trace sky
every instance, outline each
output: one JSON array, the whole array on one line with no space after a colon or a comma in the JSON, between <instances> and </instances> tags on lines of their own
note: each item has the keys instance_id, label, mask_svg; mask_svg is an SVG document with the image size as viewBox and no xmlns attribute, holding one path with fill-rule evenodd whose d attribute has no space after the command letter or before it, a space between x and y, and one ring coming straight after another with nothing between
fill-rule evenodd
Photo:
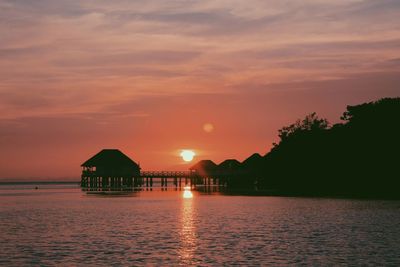
<instances>
[{"instance_id":1,"label":"sky","mask_svg":"<svg viewBox=\"0 0 400 267\"><path fill-rule=\"evenodd\" d=\"M50 0L0 0L0 180L47 179L79 179L81 163L104 148L118 148L141 165L143 170L186 170L194 163L184 163L179 155L182 149L193 149L197 154L194 160L211 159L217 163L229 158L235 158L241 161L256 152L265 155L277 139L277 130L314 111L332 123L337 123L346 106L400 95L400 0L290 0L169 0L60 1Z\"/></svg>"}]
</instances>

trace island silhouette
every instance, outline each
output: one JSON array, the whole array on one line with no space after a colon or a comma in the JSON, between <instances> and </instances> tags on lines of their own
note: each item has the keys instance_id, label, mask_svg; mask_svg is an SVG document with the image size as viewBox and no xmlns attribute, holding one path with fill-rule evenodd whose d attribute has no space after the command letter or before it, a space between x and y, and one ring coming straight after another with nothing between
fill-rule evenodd
<instances>
[{"instance_id":1,"label":"island silhouette","mask_svg":"<svg viewBox=\"0 0 400 267\"><path fill-rule=\"evenodd\" d=\"M280 195L335 196L381 198L400 198L399 188L400 180L400 98L384 98L377 101L347 107L341 118L343 122L332 125L325 119L318 117L316 113L312 113L288 126L281 128L278 132L279 142L273 144L273 148L265 155L254 154L241 163L241 175L230 184L230 189L240 189L251 188L255 184L258 190Z\"/></svg>"},{"instance_id":2,"label":"island silhouette","mask_svg":"<svg viewBox=\"0 0 400 267\"><path fill-rule=\"evenodd\" d=\"M168 180L172 180L176 188L181 188L182 184L194 187L198 185L224 187L229 193L240 193L297 196L341 196L346 197L399 199L400 161L400 98L384 98L376 101L348 107L341 117L342 122L331 125L327 119L321 118L314 112L304 118L278 130L279 142L273 144L272 150L262 156L256 152L242 162L232 159L225 160L218 165L211 160L202 160L190 167L188 172L162 172L141 171L141 167L118 150L108 149L102 150L83 164L81 187L93 190L105 190L128 189L134 187L153 187L153 178L159 178L162 187L168 187Z\"/></svg>"}]
</instances>

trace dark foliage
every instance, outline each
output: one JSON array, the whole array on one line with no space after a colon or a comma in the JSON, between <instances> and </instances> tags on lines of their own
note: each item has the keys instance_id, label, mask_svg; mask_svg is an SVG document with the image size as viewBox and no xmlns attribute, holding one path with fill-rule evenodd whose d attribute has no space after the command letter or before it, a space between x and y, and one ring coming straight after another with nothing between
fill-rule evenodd
<instances>
[{"instance_id":1,"label":"dark foliage","mask_svg":"<svg viewBox=\"0 0 400 267\"><path fill-rule=\"evenodd\" d=\"M266 189L272 189L286 194L307 195L338 195L360 197L400 197L399 189L400 173L400 98L386 98L378 101L348 107L341 118L345 122L329 127L327 120L318 118L315 113L310 114L303 120L282 128L279 132L280 141L263 159L262 166L257 169L259 180L259 186Z\"/></svg>"},{"instance_id":2,"label":"dark foliage","mask_svg":"<svg viewBox=\"0 0 400 267\"><path fill-rule=\"evenodd\" d=\"M342 117L343 122L330 126L327 120L320 118L314 113L309 114L302 120L298 120L294 123L279 130L279 142L273 144L271 151L264 156L254 154L240 164L231 160L227 160L219 166L225 171L218 170L215 164L208 161L200 162L193 167L200 175L221 178L232 189L247 189L256 188L280 195L365 197L370 198L400 198L400 98L385 98L377 101L354 106L348 106ZM234 163L234 167L226 168ZM206 168L202 165L212 165Z\"/></svg>"}]
</instances>

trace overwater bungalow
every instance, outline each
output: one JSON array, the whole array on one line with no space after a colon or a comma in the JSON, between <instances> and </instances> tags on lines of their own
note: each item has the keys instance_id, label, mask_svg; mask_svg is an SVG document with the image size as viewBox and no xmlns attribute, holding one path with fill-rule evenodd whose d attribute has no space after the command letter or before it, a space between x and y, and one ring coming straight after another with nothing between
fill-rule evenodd
<instances>
[{"instance_id":1,"label":"overwater bungalow","mask_svg":"<svg viewBox=\"0 0 400 267\"><path fill-rule=\"evenodd\" d=\"M116 189L129 188L133 186L136 186L141 183L140 172L140 166L135 162L119 150L117 149L104 149L86 161L81 165L82 169L81 184L82 188L101 189Z\"/></svg>"},{"instance_id":2,"label":"overwater bungalow","mask_svg":"<svg viewBox=\"0 0 400 267\"><path fill-rule=\"evenodd\" d=\"M197 163L188 169L192 172L194 179L194 183L197 184L202 184L206 185L215 184L217 183L217 181L221 182L221 180L217 178L217 164L210 160L202 160Z\"/></svg>"},{"instance_id":3,"label":"overwater bungalow","mask_svg":"<svg viewBox=\"0 0 400 267\"><path fill-rule=\"evenodd\" d=\"M218 165L218 172L219 176L236 176L242 173L242 168L241 164L238 160L234 159L227 159Z\"/></svg>"},{"instance_id":4,"label":"overwater bungalow","mask_svg":"<svg viewBox=\"0 0 400 267\"><path fill-rule=\"evenodd\" d=\"M250 186L254 185L254 188L257 188L257 186L262 179L263 179L265 171L265 157L264 157L257 153L254 153L249 157L242 162L243 179L242 180L244 181L238 181L240 186L244 187L245 186Z\"/></svg>"},{"instance_id":5,"label":"overwater bungalow","mask_svg":"<svg viewBox=\"0 0 400 267\"><path fill-rule=\"evenodd\" d=\"M210 177L215 176L215 175L217 171L217 164L210 160L202 160L200 161L188 169L193 172L197 175L204 177Z\"/></svg>"},{"instance_id":6,"label":"overwater bungalow","mask_svg":"<svg viewBox=\"0 0 400 267\"><path fill-rule=\"evenodd\" d=\"M259 173L264 161L264 159L259 153L255 153L253 154L242 162L242 165L244 172L251 174L255 173Z\"/></svg>"}]
</instances>

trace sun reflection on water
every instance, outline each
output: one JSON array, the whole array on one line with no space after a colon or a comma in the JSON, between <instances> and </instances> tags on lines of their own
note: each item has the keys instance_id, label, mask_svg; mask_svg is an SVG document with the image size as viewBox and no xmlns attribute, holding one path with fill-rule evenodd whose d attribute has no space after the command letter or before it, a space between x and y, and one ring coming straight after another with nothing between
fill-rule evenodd
<instances>
[{"instance_id":1,"label":"sun reflection on water","mask_svg":"<svg viewBox=\"0 0 400 267\"><path fill-rule=\"evenodd\" d=\"M186 198L182 201L181 216L181 222L180 241L181 245L180 246L179 255L183 265L189 265L193 264L193 261L197 244L196 243L196 236L195 219L195 215L193 209L193 196L191 190L186 188L183 197ZM188 197L185 197L186 193Z\"/></svg>"},{"instance_id":2,"label":"sun reflection on water","mask_svg":"<svg viewBox=\"0 0 400 267\"><path fill-rule=\"evenodd\" d=\"M184 189L183 198L193 198L193 195L191 191L189 186L185 186Z\"/></svg>"}]
</instances>

